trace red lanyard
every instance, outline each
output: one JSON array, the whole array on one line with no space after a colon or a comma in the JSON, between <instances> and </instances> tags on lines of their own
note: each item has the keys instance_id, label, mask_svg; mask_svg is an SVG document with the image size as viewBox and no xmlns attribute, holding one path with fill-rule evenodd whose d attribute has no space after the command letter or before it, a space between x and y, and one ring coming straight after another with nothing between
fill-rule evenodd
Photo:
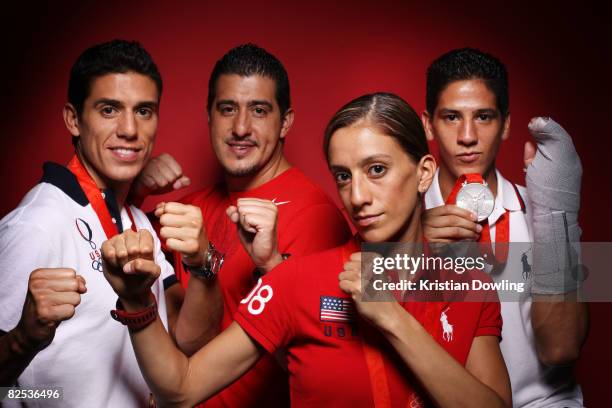
<instances>
[{"instance_id":1,"label":"red lanyard","mask_svg":"<svg viewBox=\"0 0 612 408\"><path fill-rule=\"evenodd\" d=\"M386 408L391 407L391 401L390 390L383 358L380 348L380 344L372 341L368 341L368 333L373 329L369 326L364 324L360 324L361 343L368 372L373 400L375 408ZM439 305L435 301L433 304L427 303L426 307L428 314L424 323L424 327L433 335L432 331L437 319L436 313L439 308L430 306ZM360 250L357 236L350 243L342 247L342 257L343 263L348 261L352 253ZM409 389L407 407L418 406L422 406L420 402L421 400L417 393L410 387L406 384Z\"/></svg>"},{"instance_id":2,"label":"red lanyard","mask_svg":"<svg viewBox=\"0 0 612 408\"><path fill-rule=\"evenodd\" d=\"M95 212L104 230L107 240L121 232L118 227L113 221L101 191L91 176L75 154L68 165L68 169L76 176L78 182ZM126 205L125 208L132 224L131 229L136 232L136 227L134 219L129 206Z\"/></svg>"},{"instance_id":3,"label":"red lanyard","mask_svg":"<svg viewBox=\"0 0 612 408\"><path fill-rule=\"evenodd\" d=\"M483 245L485 253L489 259L495 259L497 263L502 264L506 262L508 253L509 232L510 228L508 211L505 211L496 222L495 254L491 247L491 238L490 227L488 219L483 222L481 234L478 242L489 245ZM458 179L446 201L446 204L456 204L456 197L464 182L479 183L485 183L481 175L475 173L463 175Z\"/></svg>"}]
</instances>

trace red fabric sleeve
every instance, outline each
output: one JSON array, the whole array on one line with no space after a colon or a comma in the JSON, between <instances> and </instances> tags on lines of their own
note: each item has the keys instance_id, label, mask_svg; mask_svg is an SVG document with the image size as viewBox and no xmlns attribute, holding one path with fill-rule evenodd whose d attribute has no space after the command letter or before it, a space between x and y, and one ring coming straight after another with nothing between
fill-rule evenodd
<instances>
[{"instance_id":1,"label":"red fabric sleeve","mask_svg":"<svg viewBox=\"0 0 612 408\"><path fill-rule=\"evenodd\" d=\"M474 337L483 336L497 336L501 340L502 320L501 313L501 309L499 301L482 302L481 314L479 320L479 324Z\"/></svg>"},{"instance_id":2,"label":"red fabric sleeve","mask_svg":"<svg viewBox=\"0 0 612 408\"><path fill-rule=\"evenodd\" d=\"M339 209L330 203L314 205L304 210L289 223L285 230L280 235L280 248L282 252L294 255L306 255L329 249L344 244L351 236L350 230L346 222Z\"/></svg>"},{"instance_id":3,"label":"red fabric sleeve","mask_svg":"<svg viewBox=\"0 0 612 408\"><path fill-rule=\"evenodd\" d=\"M234 319L243 329L250 336L269 352L272 353L277 349L288 344L295 334L295 307L299 301L296 297L297 293L295 288L300 286L296 279L299 274L296 270L298 264L290 259L280 265L260 279L246 298L242 300ZM260 299L267 299L264 303Z\"/></svg>"}]
</instances>

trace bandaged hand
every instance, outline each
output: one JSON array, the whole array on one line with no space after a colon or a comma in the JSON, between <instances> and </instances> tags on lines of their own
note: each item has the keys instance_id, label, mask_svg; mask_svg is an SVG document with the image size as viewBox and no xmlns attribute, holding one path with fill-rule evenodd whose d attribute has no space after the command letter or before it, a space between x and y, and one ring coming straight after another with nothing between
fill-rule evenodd
<instances>
[{"instance_id":1,"label":"bandaged hand","mask_svg":"<svg viewBox=\"0 0 612 408\"><path fill-rule=\"evenodd\" d=\"M558 123L549 118L535 117L529 124L529 130L538 145L535 153L532 145L528 144L525 148L526 179L527 191L532 210L531 219L535 244L534 251L534 279L532 291L539 294L556 294L565 293L576 289L579 283L572 274L572 268L578 263L579 249L577 244L580 240L581 231L578 225L578 214L580 206L580 193L582 170L581 163L570 136Z\"/></svg>"}]
</instances>

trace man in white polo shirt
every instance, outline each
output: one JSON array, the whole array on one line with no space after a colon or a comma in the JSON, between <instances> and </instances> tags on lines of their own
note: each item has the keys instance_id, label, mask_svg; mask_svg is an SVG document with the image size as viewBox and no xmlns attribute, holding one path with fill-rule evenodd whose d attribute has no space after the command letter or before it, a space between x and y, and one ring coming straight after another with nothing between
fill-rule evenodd
<instances>
[{"instance_id":1,"label":"man in white polo shirt","mask_svg":"<svg viewBox=\"0 0 612 408\"><path fill-rule=\"evenodd\" d=\"M534 241L533 236L547 227L543 221L535 228L536 222L547 220L546 216L531 216L535 206L545 201L538 198L537 184L531 183L530 192L507 181L495 167L495 161L501 142L509 136L510 121L507 74L504 65L493 56L470 48L453 50L443 55L431 64L427 73L427 105L422 117L429 140L435 140L439 148L440 166L430 189L425 196L426 211L423 217L425 236L431 242L449 242L461 240L526 243ZM551 290L552 284L545 280L556 275L542 273L542 262L536 261L531 288L532 296L544 298L544 302L532 302L530 296L522 296L520 301L502 302L503 327L501 349L510 374L514 406L549 406L582 407L582 396L580 388L574 380L571 365L578 357L587 333L588 311L584 303L561 301L576 294L570 290ZM466 174L487 184L495 197L495 204L488 218L480 222L468 211L453 205L452 198L456 192L459 178ZM551 210L549 213L567 215L566 232L569 228L569 242L579 241L579 228L576 221L579 202L580 163L573 146L565 151L570 153L568 166L575 165L578 186L563 191L565 200L571 204L567 212ZM542 143L550 143L545 134L555 131L554 138L565 138L565 143L571 145L571 138L553 121L539 118L530 124L530 129L542 150ZM533 160L534 148L530 143L526 148L526 166ZM504 264L502 259L500 274L514 273L516 269ZM536 170L541 173L558 171L553 167ZM552 242L541 236L536 236L537 242ZM534 169L530 167L527 173L534 175ZM557 157L557 161L564 162L564 157ZM553 293L557 293L560 297L555 299ZM534 208L525 208L531 203Z\"/></svg>"},{"instance_id":2,"label":"man in white polo shirt","mask_svg":"<svg viewBox=\"0 0 612 408\"><path fill-rule=\"evenodd\" d=\"M89 48L80 55L71 70L67 102L63 111L65 123L73 139L75 154L67 167L46 162L42 179L24 198L17 208L0 221L0 386L17 386L27 391L37 386L51 391L62 388L63 400L56 399L53 393L46 394L44 406L81 407L128 407L149 405L150 393L138 367L131 345L128 331L109 317L109 311L116 308L117 297L105 281L101 253L102 243L119 233L132 229L132 235L144 242L149 256L161 268L161 277L152 285L160 315L167 328L167 304L175 304L174 296L183 293L179 285L172 285L175 280L172 268L164 259L157 239L147 218L139 209L126 203L126 198L133 180L148 161L156 135L162 82L158 69L148 53L138 43L116 40ZM19 406L14 392L1 401L6 406Z\"/></svg>"}]
</instances>

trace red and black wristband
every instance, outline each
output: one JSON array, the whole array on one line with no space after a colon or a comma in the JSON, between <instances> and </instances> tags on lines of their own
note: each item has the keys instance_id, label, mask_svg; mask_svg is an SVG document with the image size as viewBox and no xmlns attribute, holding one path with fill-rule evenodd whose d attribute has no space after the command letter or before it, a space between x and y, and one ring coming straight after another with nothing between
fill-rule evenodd
<instances>
[{"instance_id":1,"label":"red and black wristband","mask_svg":"<svg viewBox=\"0 0 612 408\"><path fill-rule=\"evenodd\" d=\"M135 312L130 312L126 311L120 299L117 300L116 309L110 311L110 314L113 319L127 326L129 330L135 332L143 329L155 321L157 317L157 302L155 297L151 292L151 304L142 310Z\"/></svg>"}]
</instances>

